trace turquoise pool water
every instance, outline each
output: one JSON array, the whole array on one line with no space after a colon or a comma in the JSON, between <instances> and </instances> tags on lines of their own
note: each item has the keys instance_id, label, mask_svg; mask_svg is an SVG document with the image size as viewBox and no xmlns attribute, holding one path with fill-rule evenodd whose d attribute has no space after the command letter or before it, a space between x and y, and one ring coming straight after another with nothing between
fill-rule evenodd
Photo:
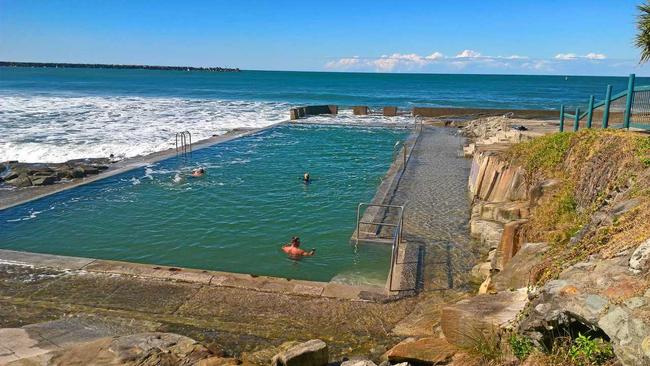
<instances>
[{"instance_id":1,"label":"turquoise pool water","mask_svg":"<svg viewBox=\"0 0 650 366\"><path fill-rule=\"evenodd\" d=\"M376 127L353 127L314 125L281 125L256 134L195 151L190 159L175 157L144 168L134 170L0 212L0 248L16 250L107 259L323 281L384 284L388 273L390 247L368 245L355 248L347 242L355 227L357 203L370 200L391 162L394 143L405 137L409 131ZM288 258L278 249L294 235L301 236L305 248L317 248L316 256L296 261ZM190 171L197 166L205 167L207 174L201 178L189 178ZM299 177L308 170L314 181L308 185L303 184Z\"/></svg>"}]
</instances>

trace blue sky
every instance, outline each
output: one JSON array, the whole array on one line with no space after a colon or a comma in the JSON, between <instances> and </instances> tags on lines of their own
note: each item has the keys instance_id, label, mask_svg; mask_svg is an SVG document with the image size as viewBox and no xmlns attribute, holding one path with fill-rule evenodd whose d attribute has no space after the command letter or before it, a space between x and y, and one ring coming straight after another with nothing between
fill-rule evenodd
<instances>
[{"instance_id":1,"label":"blue sky","mask_svg":"<svg viewBox=\"0 0 650 366\"><path fill-rule=\"evenodd\" d=\"M650 66L638 66L638 51L633 45L637 1L625 0L530 0L353 1L252 1L242 0L220 1L188 1L0 0L0 60L47 62L74 62L239 67L243 69L339 71L536 74L623 75L634 72L640 75L650 75Z\"/></svg>"}]
</instances>

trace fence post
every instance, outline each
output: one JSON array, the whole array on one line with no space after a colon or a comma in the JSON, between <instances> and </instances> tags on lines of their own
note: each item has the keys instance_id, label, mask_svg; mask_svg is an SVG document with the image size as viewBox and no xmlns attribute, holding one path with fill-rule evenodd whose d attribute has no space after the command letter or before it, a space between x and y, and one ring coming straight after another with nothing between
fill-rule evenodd
<instances>
[{"instance_id":1,"label":"fence post","mask_svg":"<svg viewBox=\"0 0 650 366\"><path fill-rule=\"evenodd\" d=\"M609 113L611 101L612 87L613 86L609 85L607 87L606 95L604 103L603 117L602 124L602 128L604 129L608 128Z\"/></svg>"},{"instance_id":2,"label":"fence post","mask_svg":"<svg viewBox=\"0 0 650 366\"><path fill-rule=\"evenodd\" d=\"M560 124L559 131L562 132L564 131L564 118L565 106L563 105L561 105L560 112Z\"/></svg>"},{"instance_id":3,"label":"fence post","mask_svg":"<svg viewBox=\"0 0 650 366\"><path fill-rule=\"evenodd\" d=\"M593 107L594 103L594 95L591 95L589 101L588 111L587 120L587 128L590 129L592 128Z\"/></svg>"},{"instance_id":4,"label":"fence post","mask_svg":"<svg viewBox=\"0 0 650 366\"><path fill-rule=\"evenodd\" d=\"M631 110L633 102L634 94L635 74L630 74L628 84L626 104L624 119L624 128L629 128L630 124Z\"/></svg>"},{"instance_id":5,"label":"fence post","mask_svg":"<svg viewBox=\"0 0 650 366\"><path fill-rule=\"evenodd\" d=\"M579 127L580 112L580 108L578 107L576 107L575 115L574 126L573 128L574 132L578 131Z\"/></svg>"}]
</instances>

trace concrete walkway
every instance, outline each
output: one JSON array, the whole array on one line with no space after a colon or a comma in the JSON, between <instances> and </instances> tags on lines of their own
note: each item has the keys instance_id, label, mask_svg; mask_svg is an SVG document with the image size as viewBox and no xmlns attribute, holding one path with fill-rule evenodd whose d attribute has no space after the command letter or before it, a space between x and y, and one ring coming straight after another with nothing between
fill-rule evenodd
<instances>
[{"instance_id":1,"label":"concrete walkway","mask_svg":"<svg viewBox=\"0 0 650 366\"><path fill-rule=\"evenodd\" d=\"M398 260L400 266L417 266L416 278L399 278L401 288L406 289L414 283L425 290L434 290L447 289L474 265L475 259L471 253L468 223L470 208L467 190L467 181L470 168L470 161L460 156L462 141L454 129L425 126L416 145L395 195L388 203L405 206L404 227L404 238L406 242L401 251ZM414 271L403 271L407 273Z\"/></svg>"}]
</instances>

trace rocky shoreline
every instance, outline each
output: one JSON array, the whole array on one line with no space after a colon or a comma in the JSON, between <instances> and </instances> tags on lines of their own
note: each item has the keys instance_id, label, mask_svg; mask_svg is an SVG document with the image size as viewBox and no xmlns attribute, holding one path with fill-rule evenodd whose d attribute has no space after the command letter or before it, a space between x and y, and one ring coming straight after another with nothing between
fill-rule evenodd
<instances>
[{"instance_id":1,"label":"rocky shoreline","mask_svg":"<svg viewBox=\"0 0 650 366\"><path fill-rule=\"evenodd\" d=\"M0 162L0 185L5 185L17 188L24 188L34 186L45 186L54 184L60 182L70 181L74 179L84 178L90 175L96 175L108 169L111 164L116 162L108 158L90 158L86 159L76 159L61 163L23 163L16 161Z\"/></svg>"}]
</instances>

